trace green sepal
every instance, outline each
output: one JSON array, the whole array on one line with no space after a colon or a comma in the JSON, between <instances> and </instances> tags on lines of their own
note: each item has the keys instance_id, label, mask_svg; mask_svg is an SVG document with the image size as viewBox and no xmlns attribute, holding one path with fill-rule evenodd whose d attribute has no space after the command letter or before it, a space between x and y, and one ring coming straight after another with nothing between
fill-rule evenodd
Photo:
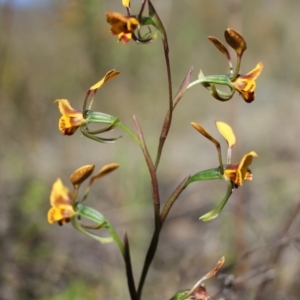
<instances>
[{"instance_id":1,"label":"green sepal","mask_svg":"<svg viewBox=\"0 0 300 300\"><path fill-rule=\"evenodd\" d=\"M107 223L107 221L106 219L101 213L94 209L90 207L86 206L81 203L76 203L75 209L78 215L80 215L80 216L96 223L97 224L103 224Z\"/></svg>"},{"instance_id":2,"label":"green sepal","mask_svg":"<svg viewBox=\"0 0 300 300\"><path fill-rule=\"evenodd\" d=\"M83 135L86 136L86 137L101 143L112 143L119 139L120 137L121 139L121 136L113 138L103 138L99 137L94 134L89 133L89 132L86 127L80 127L80 129Z\"/></svg>"},{"instance_id":3,"label":"green sepal","mask_svg":"<svg viewBox=\"0 0 300 300\"><path fill-rule=\"evenodd\" d=\"M98 212L91 208L83 205L84 204L78 203L76 205L77 214L78 212L77 217L79 215L95 222L99 225L99 228L103 226L107 226L107 222L105 218ZM76 221L76 217L71 218L71 222L74 228L86 235L96 240L102 244L105 244L109 243L114 242L114 241L113 237L103 237L95 234L88 231L83 227Z\"/></svg>"},{"instance_id":4,"label":"green sepal","mask_svg":"<svg viewBox=\"0 0 300 300\"><path fill-rule=\"evenodd\" d=\"M230 80L230 75L212 75L204 76L201 70L198 76L200 83L207 83L212 84L225 85L231 87L232 87L232 84Z\"/></svg>"},{"instance_id":5,"label":"green sepal","mask_svg":"<svg viewBox=\"0 0 300 300\"><path fill-rule=\"evenodd\" d=\"M200 217L199 219L205 222L210 221L216 218L222 210L230 197L233 191L233 186L231 182L232 181L226 181L228 185L227 191L226 194L223 199L217 207L205 214Z\"/></svg>"},{"instance_id":6,"label":"green sepal","mask_svg":"<svg viewBox=\"0 0 300 300\"><path fill-rule=\"evenodd\" d=\"M87 117L86 122L86 126L81 126L80 129L83 135L89 138L98 142L105 143L112 143L114 142L121 137L107 138L102 138L95 135L97 134L109 131L113 129L117 126L118 126L120 122L118 118L113 116L98 112L88 111L86 111ZM96 130L93 131L88 129L87 125L90 123L100 123L109 124L109 125L103 128Z\"/></svg>"},{"instance_id":7,"label":"green sepal","mask_svg":"<svg viewBox=\"0 0 300 300\"><path fill-rule=\"evenodd\" d=\"M221 168L219 167L217 168L209 169L201 171L191 176L187 181L185 185L186 188L190 183L197 181L210 180L220 179L223 179L221 172Z\"/></svg>"},{"instance_id":8,"label":"green sepal","mask_svg":"<svg viewBox=\"0 0 300 300\"><path fill-rule=\"evenodd\" d=\"M230 90L230 92L223 92L217 89L216 90L215 84L211 84L210 88L210 92L212 96L216 99L220 101L227 101L231 99L235 92L235 89L233 87L229 86Z\"/></svg>"},{"instance_id":9,"label":"green sepal","mask_svg":"<svg viewBox=\"0 0 300 300\"><path fill-rule=\"evenodd\" d=\"M103 113L99 112L95 112L90 110L86 110L85 112L86 118L86 122L89 123L104 123L111 124L115 122L117 118L113 116Z\"/></svg>"},{"instance_id":10,"label":"green sepal","mask_svg":"<svg viewBox=\"0 0 300 300\"><path fill-rule=\"evenodd\" d=\"M139 20L141 25L143 26L146 25L151 25L156 27L156 25L151 17L148 17L142 16L140 20Z\"/></svg>"},{"instance_id":11,"label":"green sepal","mask_svg":"<svg viewBox=\"0 0 300 300\"><path fill-rule=\"evenodd\" d=\"M187 88L188 89L193 86L199 84L200 84L206 88L211 91L212 84L213 85L224 85L229 87L231 91L231 93L233 89L235 92L235 88L231 81L231 75L211 75L205 76L201 70L200 71L198 75L198 79L190 83Z\"/></svg>"}]
</instances>

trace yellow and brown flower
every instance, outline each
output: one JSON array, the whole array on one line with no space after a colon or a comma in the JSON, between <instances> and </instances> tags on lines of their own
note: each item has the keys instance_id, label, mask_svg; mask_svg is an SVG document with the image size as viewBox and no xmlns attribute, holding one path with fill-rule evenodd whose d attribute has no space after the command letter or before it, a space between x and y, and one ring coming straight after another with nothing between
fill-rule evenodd
<instances>
[{"instance_id":1,"label":"yellow and brown flower","mask_svg":"<svg viewBox=\"0 0 300 300\"><path fill-rule=\"evenodd\" d=\"M236 79L232 82L235 89L235 90L239 92L239 93L245 101L249 103L253 101L255 98L255 91L256 83L255 81L261 73L263 66L262 62L259 62L254 69L245 75L243 75L239 74Z\"/></svg>"},{"instance_id":2,"label":"yellow and brown flower","mask_svg":"<svg viewBox=\"0 0 300 300\"><path fill-rule=\"evenodd\" d=\"M252 175L251 171L248 167L251 165L253 157L257 157L258 156L255 151L248 152L250 153L245 154L241 160L238 164L229 164L224 168L224 172L223 177L227 180L232 182L235 186L235 187L242 186L243 182L243 180L252 181L253 176Z\"/></svg>"},{"instance_id":3,"label":"yellow and brown flower","mask_svg":"<svg viewBox=\"0 0 300 300\"><path fill-rule=\"evenodd\" d=\"M58 126L63 135L71 135L84 123L85 119L84 119L81 111L73 108L67 99L58 99L54 101L58 103L59 110L62 115L59 120L59 122Z\"/></svg>"},{"instance_id":4,"label":"yellow and brown flower","mask_svg":"<svg viewBox=\"0 0 300 300\"><path fill-rule=\"evenodd\" d=\"M130 16L125 16L119 13L113 12L107 12L106 15L107 22L111 25L111 34L115 35L119 35L118 36L120 42L121 40L125 43L127 43L132 39L132 35L133 35L135 31L140 25L140 24L137 18Z\"/></svg>"},{"instance_id":5,"label":"yellow and brown flower","mask_svg":"<svg viewBox=\"0 0 300 300\"><path fill-rule=\"evenodd\" d=\"M62 182L59 178L54 182L50 196L50 203L51 207L48 212L48 221L51 225L52 224L57 221L59 225L62 225L70 221L70 220L76 213L73 208L72 205L72 196L73 196L69 189L65 186L64 186Z\"/></svg>"}]
</instances>

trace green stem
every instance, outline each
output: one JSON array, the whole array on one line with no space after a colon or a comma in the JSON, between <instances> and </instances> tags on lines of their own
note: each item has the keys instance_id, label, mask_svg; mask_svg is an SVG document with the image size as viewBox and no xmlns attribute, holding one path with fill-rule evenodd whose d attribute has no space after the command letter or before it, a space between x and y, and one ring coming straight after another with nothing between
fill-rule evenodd
<instances>
[{"instance_id":1,"label":"green stem","mask_svg":"<svg viewBox=\"0 0 300 300\"><path fill-rule=\"evenodd\" d=\"M162 226L171 208L183 190L186 188L188 180L189 180L190 176L187 176L179 185L175 190L164 206L160 215L161 221L161 226Z\"/></svg>"},{"instance_id":2,"label":"green stem","mask_svg":"<svg viewBox=\"0 0 300 300\"><path fill-rule=\"evenodd\" d=\"M142 145L140 141L136 135L124 124L122 122L118 121L117 123L117 127L118 126L122 129L129 135L130 135L137 144L141 147L142 147Z\"/></svg>"},{"instance_id":3,"label":"green stem","mask_svg":"<svg viewBox=\"0 0 300 300\"><path fill-rule=\"evenodd\" d=\"M119 249L125 261L126 264L126 262L125 257L126 259L124 246L123 244L114 228L107 220L107 225L105 226L118 246Z\"/></svg>"},{"instance_id":4,"label":"green stem","mask_svg":"<svg viewBox=\"0 0 300 300\"><path fill-rule=\"evenodd\" d=\"M232 74L232 79L231 79L232 81L236 79L238 75L240 69L241 63L241 55L238 55L237 53L237 59L235 71L233 75Z\"/></svg>"}]
</instances>

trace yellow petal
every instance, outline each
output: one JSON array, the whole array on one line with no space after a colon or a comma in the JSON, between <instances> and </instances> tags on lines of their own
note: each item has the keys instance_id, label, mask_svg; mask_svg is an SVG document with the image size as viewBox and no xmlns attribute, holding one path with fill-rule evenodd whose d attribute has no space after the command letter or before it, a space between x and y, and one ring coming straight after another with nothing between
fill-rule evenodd
<instances>
[{"instance_id":1,"label":"yellow petal","mask_svg":"<svg viewBox=\"0 0 300 300\"><path fill-rule=\"evenodd\" d=\"M249 79L256 80L259 76L260 75L263 68L263 63L261 62L259 62L256 66L255 68L245 75L243 75Z\"/></svg>"},{"instance_id":2,"label":"yellow petal","mask_svg":"<svg viewBox=\"0 0 300 300\"><path fill-rule=\"evenodd\" d=\"M50 198L50 202L51 206L56 207L57 207L60 205L71 205L72 203L72 194L66 186L64 186L60 178L58 178L54 183L51 191Z\"/></svg>"},{"instance_id":3,"label":"yellow petal","mask_svg":"<svg viewBox=\"0 0 300 300\"><path fill-rule=\"evenodd\" d=\"M75 211L73 209L71 205L62 205L58 207L53 207L49 209L47 217L49 223L52 224L55 222L59 222L61 225L68 221L75 215Z\"/></svg>"},{"instance_id":4,"label":"yellow petal","mask_svg":"<svg viewBox=\"0 0 300 300\"><path fill-rule=\"evenodd\" d=\"M115 69L108 71L104 77L99 81L91 87L90 87L89 91L97 90L98 89L106 82L116 77L120 74L120 72L115 70Z\"/></svg>"},{"instance_id":5,"label":"yellow petal","mask_svg":"<svg viewBox=\"0 0 300 300\"><path fill-rule=\"evenodd\" d=\"M130 6L130 0L122 0L122 3L124 7L129 8Z\"/></svg>"},{"instance_id":6,"label":"yellow petal","mask_svg":"<svg viewBox=\"0 0 300 300\"><path fill-rule=\"evenodd\" d=\"M242 181L248 176L249 178L249 173L247 176L248 168L251 165L253 157L258 157L258 156L255 151L251 151L243 156L242 160L240 162L237 170L235 183L240 186L242 186ZM251 178L252 180L252 175Z\"/></svg>"},{"instance_id":7,"label":"yellow petal","mask_svg":"<svg viewBox=\"0 0 300 300\"><path fill-rule=\"evenodd\" d=\"M82 111L73 108L70 103L67 99L58 99L53 102L58 103L58 107L61 114L70 117L77 117L81 112Z\"/></svg>"},{"instance_id":8,"label":"yellow petal","mask_svg":"<svg viewBox=\"0 0 300 300\"><path fill-rule=\"evenodd\" d=\"M223 122L217 121L216 120L216 124L217 128L223 137L224 137L228 144L229 149L230 148L236 143L236 139L232 129L229 125Z\"/></svg>"}]
</instances>

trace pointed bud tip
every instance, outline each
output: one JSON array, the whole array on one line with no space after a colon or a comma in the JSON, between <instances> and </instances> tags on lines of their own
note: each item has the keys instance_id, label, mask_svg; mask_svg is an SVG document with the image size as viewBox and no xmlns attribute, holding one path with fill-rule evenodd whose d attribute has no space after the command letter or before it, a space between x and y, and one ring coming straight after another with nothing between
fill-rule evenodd
<instances>
[{"instance_id":1,"label":"pointed bud tip","mask_svg":"<svg viewBox=\"0 0 300 300\"><path fill-rule=\"evenodd\" d=\"M75 185L79 185L89 177L92 173L94 169L95 165L86 165L79 168L71 174L70 179L71 183L75 186Z\"/></svg>"},{"instance_id":2,"label":"pointed bud tip","mask_svg":"<svg viewBox=\"0 0 300 300\"><path fill-rule=\"evenodd\" d=\"M242 36L234 30L230 28L227 28L224 33L225 39L228 44L236 51L237 55L241 56L243 53L247 48L246 42Z\"/></svg>"}]
</instances>

